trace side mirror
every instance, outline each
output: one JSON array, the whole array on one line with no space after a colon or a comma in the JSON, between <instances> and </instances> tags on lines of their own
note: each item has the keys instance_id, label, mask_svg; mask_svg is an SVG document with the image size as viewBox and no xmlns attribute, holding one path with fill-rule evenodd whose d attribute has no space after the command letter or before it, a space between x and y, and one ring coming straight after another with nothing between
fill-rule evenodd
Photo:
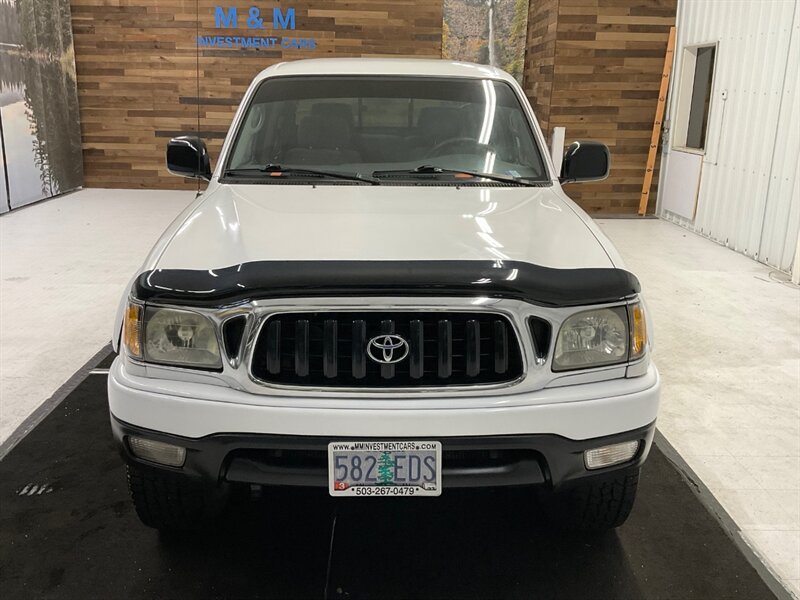
<instances>
[{"instance_id":1,"label":"side mirror","mask_svg":"<svg viewBox=\"0 0 800 600\"><path fill-rule=\"evenodd\" d=\"M196 136L181 136L170 140L167 145L166 158L168 171L175 175L192 178L199 178L210 181L211 175L210 160L206 146L202 139Z\"/></svg>"},{"instance_id":2,"label":"side mirror","mask_svg":"<svg viewBox=\"0 0 800 600\"><path fill-rule=\"evenodd\" d=\"M610 154L606 145L601 143L589 141L576 141L569 146L564 156L561 170L560 183L603 180L608 176L610 168Z\"/></svg>"}]
</instances>

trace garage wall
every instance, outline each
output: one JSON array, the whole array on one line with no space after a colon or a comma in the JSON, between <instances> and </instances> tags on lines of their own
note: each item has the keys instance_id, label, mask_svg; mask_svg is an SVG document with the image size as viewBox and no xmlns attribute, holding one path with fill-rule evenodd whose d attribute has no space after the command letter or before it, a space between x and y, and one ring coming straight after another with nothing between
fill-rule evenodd
<instances>
[{"instance_id":1,"label":"garage wall","mask_svg":"<svg viewBox=\"0 0 800 600\"><path fill-rule=\"evenodd\" d=\"M276 1L258 5L265 28L256 32L247 25L254 3L216 0L71 0L86 185L92 187L186 188L197 185L168 175L163 165L164 146L171 136L196 131L207 140L213 158L217 154L237 104L253 76L265 67L283 60L330 56L398 56L441 57L442 0L334 0ZM524 87L547 133L555 126L567 127L567 141L585 137L606 142L612 150L612 177L601 183L569 186L566 191L591 213L632 213L637 209L669 28L674 22L675 0L537 0L530 3ZM296 48L271 47L249 48L197 47L197 38L246 37L256 35L314 41L314 47ZM270 17L275 6L285 15L291 7L295 12L295 30L275 31ZM238 11L236 27L226 27L215 8L220 7L224 21L233 7Z\"/></svg>"},{"instance_id":2,"label":"garage wall","mask_svg":"<svg viewBox=\"0 0 800 600\"><path fill-rule=\"evenodd\" d=\"M528 46L524 86L548 136L555 126L566 127L566 143L579 139L593 139L609 144L612 156L612 169L609 179L598 183L569 185L565 191L590 213L634 213L638 207L670 26L675 24L676 0L532 0L530 4ZM650 212L654 210L657 193L657 172L652 190Z\"/></svg>"},{"instance_id":3,"label":"garage wall","mask_svg":"<svg viewBox=\"0 0 800 600\"><path fill-rule=\"evenodd\" d=\"M800 0L741 0L734 11L724 2L697 2L681 0L672 91L680 90L682 60L688 46L716 44L713 85L711 89L705 151L701 159L702 165L695 217L687 220L661 207L660 214L755 259L789 272L799 250L800 220L800 51ZM674 172L670 166L677 142L673 131L669 154L665 160L666 178ZM674 122L677 113L677 93L671 93L670 115Z\"/></svg>"},{"instance_id":4,"label":"garage wall","mask_svg":"<svg viewBox=\"0 0 800 600\"><path fill-rule=\"evenodd\" d=\"M442 0L325 0L259 3L264 29L253 29L250 11L255 3L217 0L137 0L133 4L122 0L71 0L86 186L95 187L187 188L197 185L169 175L163 165L164 146L169 138L180 133L198 131L207 141L212 157L216 157L236 107L254 74L281 60L337 56L398 56L441 57ZM198 54L197 37L203 38L228 37L277 37L276 46L255 48L202 47ZM292 7L295 12L295 29L274 30L272 8L278 7L284 19ZM294 40L305 48L282 48L280 39ZM237 9L236 28L227 11Z\"/></svg>"}]
</instances>

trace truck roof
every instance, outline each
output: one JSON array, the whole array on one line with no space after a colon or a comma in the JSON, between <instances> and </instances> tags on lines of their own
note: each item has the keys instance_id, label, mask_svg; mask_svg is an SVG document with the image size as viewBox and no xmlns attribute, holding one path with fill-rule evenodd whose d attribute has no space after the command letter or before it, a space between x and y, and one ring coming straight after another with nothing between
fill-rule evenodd
<instances>
[{"instance_id":1,"label":"truck roof","mask_svg":"<svg viewBox=\"0 0 800 600\"><path fill-rule=\"evenodd\" d=\"M324 58L320 59L309 59L278 63L264 70L257 76L257 80L279 75L390 75L458 77L483 79L488 78L510 81L515 81L509 74L495 67L466 62L434 59L378 58Z\"/></svg>"}]
</instances>

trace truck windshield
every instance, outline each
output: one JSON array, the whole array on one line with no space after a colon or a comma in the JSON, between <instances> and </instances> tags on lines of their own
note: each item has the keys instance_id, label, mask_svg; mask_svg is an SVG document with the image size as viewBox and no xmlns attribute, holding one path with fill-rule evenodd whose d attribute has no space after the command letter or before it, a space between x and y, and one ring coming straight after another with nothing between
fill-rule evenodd
<instances>
[{"instance_id":1,"label":"truck windshield","mask_svg":"<svg viewBox=\"0 0 800 600\"><path fill-rule=\"evenodd\" d=\"M232 148L225 172L255 172L268 166L273 173L278 165L287 169L302 167L315 170L378 176L382 182L433 179L461 183L465 178L453 176L459 170L497 175L509 180L547 181L547 173L528 121L512 88L501 80L411 77L320 76L316 77L278 77L265 80L258 88L248 107Z\"/></svg>"}]
</instances>

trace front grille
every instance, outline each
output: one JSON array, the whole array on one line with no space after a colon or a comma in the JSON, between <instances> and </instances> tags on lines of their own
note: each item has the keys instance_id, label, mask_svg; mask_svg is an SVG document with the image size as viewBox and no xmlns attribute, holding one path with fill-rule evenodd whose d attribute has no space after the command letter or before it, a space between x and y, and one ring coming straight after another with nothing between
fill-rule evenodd
<instances>
[{"instance_id":1,"label":"front grille","mask_svg":"<svg viewBox=\"0 0 800 600\"><path fill-rule=\"evenodd\" d=\"M310 312L306 313L282 313L270 316L262 326L254 349L251 368L254 377L268 383L303 386L392 388L479 385L503 383L517 379L523 373L520 346L513 327L507 318L499 314L458 312ZM399 344L398 336L408 344L385 350L369 341L380 336L377 345L390 346ZM382 364L373 358L398 362Z\"/></svg>"}]
</instances>

